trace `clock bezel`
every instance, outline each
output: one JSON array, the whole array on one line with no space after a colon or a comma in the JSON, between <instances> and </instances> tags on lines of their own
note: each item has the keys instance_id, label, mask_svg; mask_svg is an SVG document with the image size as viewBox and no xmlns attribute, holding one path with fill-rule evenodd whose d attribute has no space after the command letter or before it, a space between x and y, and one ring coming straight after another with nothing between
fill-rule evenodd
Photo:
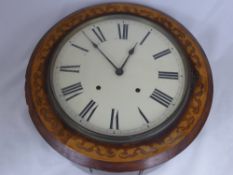
<instances>
[{"instance_id":1,"label":"clock bezel","mask_svg":"<svg viewBox=\"0 0 233 175\"><path fill-rule=\"evenodd\" d=\"M120 13L116 14L109 14L101 16L88 20L82 24L78 25L63 37L58 44L51 52L51 57L49 61L47 73L47 84L48 96L51 103L58 115L65 123L69 127L78 132L90 138L100 142L104 142L112 144L126 144L139 143L150 139L155 138L165 133L174 126L177 121L181 115L189 99L191 91L191 86L194 82L191 72L192 72L192 68L185 54L182 50L181 47L174 37L170 34L160 25L140 16L124 13ZM184 67L185 71L185 78L186 76L184 92L182 100L173 113L165 120L157 126L145 132L139 134L124 136L105 135L88 129L76 122L64 111L59 103L56 98L55 93L53 82L53 76L54 66L57 56L62 48L68 41L72 36L79 32L84 28L89 25L94 24L99 21L109 20L109 18L114 19L120 19L125 20L123 19L135 20L148 25L152 26L154 30L157 30L165 36L174 46L177 50L181 56L182 63Z\"/></svg>"},{"instance_id":2,"label":"clock bezel","mask_svg":"<svg viewBox=\"0 0 233 175\"><path fill-rule=\"evenodd\" d=\"M26 99L29 109L30 116L35 126L43 138L58 152L75 163L91 168L99 169L107 171L118 172L142 170L158 165L174 157L188 146L196 137L201 130L208 117L212 103L213 91L213 83L211 69L206 56L203 50L197 41L187 29L174 19L160 11L142 5L127 3L111 3L97 5L80 10L73 13L57 23L45 34L36 47L32 55L27 68L25 86ZM190 63L193 67L198 77L191 93L190 99L180 119L172 129L163 135L155 139L151 139L150 141L137 144L127 145L120 145L116 146L97 142L89 139L75 132L65 125L56 114L48 100L48 96L46 86L46 72L50 56L50 52L56 45L64 35L77 25L84 22L85 20L100 16L102 13L130 13L143 16L161 24L164 28L172 34L182 46L188 56Z\"/></svg>"}]
</instances>

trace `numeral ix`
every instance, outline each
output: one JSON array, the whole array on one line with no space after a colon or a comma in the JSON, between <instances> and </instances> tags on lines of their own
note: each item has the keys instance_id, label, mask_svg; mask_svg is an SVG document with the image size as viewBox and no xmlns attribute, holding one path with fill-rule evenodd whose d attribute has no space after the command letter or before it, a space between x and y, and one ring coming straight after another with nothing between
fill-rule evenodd
<instances>
[{"instance_id":1,"label":"numeral ix","mask_svg":"<svg viewBox=\"0 0 233 175\"><path fill-rule=\"evenodd\" d=\"M60 66L60 71L65 72L79 73L80 65L68 65L64 66Z\"/></svg>"}]
</instances>

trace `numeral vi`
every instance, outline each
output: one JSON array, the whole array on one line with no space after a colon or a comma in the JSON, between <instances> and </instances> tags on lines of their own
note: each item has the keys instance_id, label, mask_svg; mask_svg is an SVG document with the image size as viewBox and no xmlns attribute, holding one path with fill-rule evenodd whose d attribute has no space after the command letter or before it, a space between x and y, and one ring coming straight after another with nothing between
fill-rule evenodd
<instances>
[{"instance_id":1,"label":"numeral vi","mask_svg":"<svg viewBox=\"0 0 233 175\"><path fill-rule=\"evenodd\" d=\"M118 111L115 111L115 109L112 109L111 113L110 128L110 129L114 129L119 130L119 116Z\"/></svg>"}]
</instances>

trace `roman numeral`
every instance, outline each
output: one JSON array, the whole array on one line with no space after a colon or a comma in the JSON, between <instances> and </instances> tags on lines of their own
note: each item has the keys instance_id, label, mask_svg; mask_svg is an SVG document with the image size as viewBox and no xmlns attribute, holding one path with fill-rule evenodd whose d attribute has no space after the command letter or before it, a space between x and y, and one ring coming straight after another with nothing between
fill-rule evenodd
<instances>
[{"instance_id":1,"label":"roman numeral","mask_svg":"<svg viewBox=\"0 0 233 175\"><path fill-rule=\"evenodd\" d=\"M161 91L157 89L155 89L150 97L154 100L156 101L162 105L166 107L168 107L171 103L173 99L173 98Z\"/></svg>"},{"instance_id":2,"label":"roman numeral","mask_svg":"<svg viewBox=\"0 0 233 175\"><path fill-rule=\"evenodd\" d=\"M99 40L101 42L107 41L106 40L106 39L101 30L99 26L98 26L94 28L92 28L92 30L93 32Z\"/></svg>"},{"instance_id":3,"label":"roman numeral","mask_svg":"<svg viewBox=\"0 0 233 175\"><path fill-rule=\"evenodd\" d=\"M83 88L80 82L75 84L74 84L61 89L63 95L66 96L67 96L66 101L68 101L77 96L81 94L83 89Z\"/></svg>"},{"instance_id":4,"label":"roman numeral","mask_svg":"<svg viewBox=\"0 0 233 175\"><path fill-rule=\"evenodd\" d=\"M145 37L141 40L140 45L144 45L143 44L148 37L151 33L151 31L150 31L144 36Z\"/></svg>"},{"instance_id":5,"label":"roman numeral","mask_svg":"<svg viewBox=\"0 0 233 175\"><path fill-rule=\"evenodd\" d=\"M71 46L72 46L80 50L85 52L89 52L89 50L75 44L71 42L70 41Z\"/></svg>"},{"instance_id":6,"label":"roman numeral","mask_svg":"<svg viewBox=\"0 0 233 175\"><path fill-rule=\"evenodd\" d=\"M128 31L129 25L128 24L124 24L123 22L123 27L121 27L121 24L118 24L118 31L119 39L127 40L128 38Z\"/></svg>"},{"instance_id":7,"label":"roman numeral","mask_svg":"<svg viewBox=\"0 0 233 175\"><path fill-rule=\"evenodd\" d=\"M60 71L65 72L79 73L80 65L68 65L64 66L60 66Z\"/></svg>"},{"instance_id":8,"label":"roman numeral","mask_svg":"<svg viewBox=\"0 0 233 175\"><path fill-rule=\"evenodd\" d=\"M87 116L86 122L87 121L89 121L96 110L98 106L97 104L96 106L96 102L95 102L92 100L91 100L80 113L79 115L81 118L85 118Z\"/></svg>"},{"instance_id":9,"label":"roman numeral","mask_svg":"<svg viewBox=\"0 0 233 175\"><path fill-rule=\"evenodd\" d=\"M178 80L178 72L169 72L159 71L158 74L158 78L165 79Z\"/></svg>"},{"instance_id":10,"label":"roman numeral","mask_svg":"<svg viewBox=\"0 0 233 175\"><path fill-rule=\"evenodd\" d=\"M149 121L145 115L141 110L138 106L138 108L139 112L147 124L148 122L149 124Z\"/></svg>"},{"instance_id":11,"label":"roman numeral","mask_svg":"<svg viewBox=\"0 0 233 175\"><path fill-rule=\"evenodd\" d=\"M115 109L112 109L111 115L110 128L110 129L114 129L119 130L119 118L118 111L115 111Z\"/></svg>"},{"instance_id":12,"label":"roman numeral","mask_svg":"<svg viewBox=\"0 0 233 175\"><path fill-rule=\"evenodd\" d=\"M166 50L160 52L154 55L153 56L155 60L162 57L171 53L171 50L170 49L166 49Z\"/></svg>"}]
</instances>

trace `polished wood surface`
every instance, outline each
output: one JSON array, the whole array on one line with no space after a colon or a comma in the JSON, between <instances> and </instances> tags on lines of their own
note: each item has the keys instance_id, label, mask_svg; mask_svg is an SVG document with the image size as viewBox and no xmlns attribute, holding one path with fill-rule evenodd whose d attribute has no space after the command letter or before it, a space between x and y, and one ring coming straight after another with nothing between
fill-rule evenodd
<instances>
[{"instance_id":1,"label":"polished wood surface","mask_svg":"<svg viewBox=\"0 0 233 175\"><path fill-rule=\"evenodd\" d=\"M76 163L92 168L110 171L118 171L116 172L141 170L155 166L172 158L188 146L198 134L203 126L208 116L212 101L213 90L212 75L206 56L196 40L182 25L175 20L161 12L150 8L135 4L121 3L115 3L111 4L103 4L87 8L74 13L59 22L51 29L46 33L37 46L31 58L27 69L25 89L27 102L29 109L30 116L39 132L53 148L66 157ZM53 107L49 102L48 95L46 88L46 80L48 63L51 55L55 47L68 32L88 20L96 17L116 13L125 13L140 16L157 23L172 34L183 49L196 73L198 78L193 86L193 90L185 111L176 124L170 131L158 138L152 139L150 141L137 144L114 145L110 144L100 143L90 139L72 130L63 123L57 115Z\"/></svg>"}]
</instances>

